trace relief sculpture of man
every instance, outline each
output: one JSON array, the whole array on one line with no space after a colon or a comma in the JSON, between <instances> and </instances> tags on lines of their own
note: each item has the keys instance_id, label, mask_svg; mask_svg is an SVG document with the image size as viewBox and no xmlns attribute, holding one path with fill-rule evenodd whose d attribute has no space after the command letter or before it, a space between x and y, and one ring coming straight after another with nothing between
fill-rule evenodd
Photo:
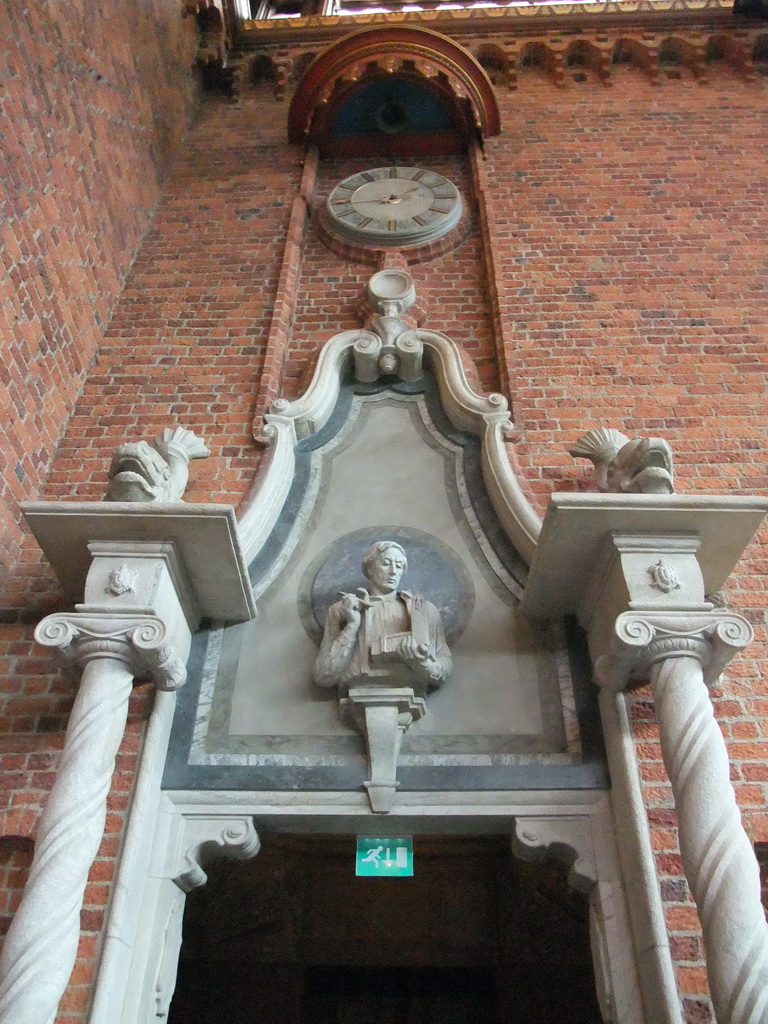
<instances>
[{"instance_id":1,"label":"relief sculpture of man","mask_svg":"<svg viewBox=\"0 0 768 1024\"><path fill-rule=\"evenodd\" d=\"M434 604L418 595L397 589L408 564L404 549L394 541L382 540L373 544L363 559L362 570L369 583L368 588L360 588L354 593L342 593L341 598L328 609L322 642L314 668L314 681L322 687L340 686L343 690L359 685L408 686L421 693L437 688L449 677L452 667L451 655L445 639L440 613Z\"/></svg>"}]
</instances>

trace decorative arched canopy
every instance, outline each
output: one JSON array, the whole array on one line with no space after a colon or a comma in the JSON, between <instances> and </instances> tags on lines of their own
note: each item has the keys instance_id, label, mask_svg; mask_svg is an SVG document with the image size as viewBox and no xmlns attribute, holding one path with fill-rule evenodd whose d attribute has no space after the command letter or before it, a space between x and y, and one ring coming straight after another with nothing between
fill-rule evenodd
<instances>
[{"instance_id":1,"label":"decorative arched canopy","mask_svg":"<svg viewBox=\"0 0 768 1024\"><path fill-rule=\"evenodd\" d=\"M289 110L289 137L292 142L313 141L325 156L416 155L429 152L460 152L471 138L492 136L500 132L499 112L492 85L484 69L470 53L449 38L429 30L393 26L357 31L328 47L314 59L298 85Z\"/></svg>"}]
</instances>

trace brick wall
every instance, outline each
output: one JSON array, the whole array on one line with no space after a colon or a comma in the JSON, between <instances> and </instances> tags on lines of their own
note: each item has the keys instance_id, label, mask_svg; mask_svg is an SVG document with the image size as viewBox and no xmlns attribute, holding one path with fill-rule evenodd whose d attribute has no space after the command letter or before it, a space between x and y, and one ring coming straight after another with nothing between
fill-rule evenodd
<instances>
[{"instance_id":1,"label":"brick wall","mask_svg":"<svg viewBox=\"0 0 768 1024\"><path fill-rule=\"evenodd\" d=\"M615 67L611 90L598 85L593 76L559 90L539 71L523 72L517 93L499 93L505 133L487 144L487 174L505 280L510 381L519 441L515 450L528 493L541 510L551 490L591 489L589 462L572 460L567 449L585 430L603 423L633 436L664 436L674 448L678 490L689 493L767 493L765 450L768 439L768 324L765 286L768 270L768 179L760 167L759 143L765 124L768 78L748 84L725 68L703 88L687 72L654 88L637 69ZM754 544L728 584L727 600L754 624L757 641L731 665L714 703L733 763L733 779L749 832L756 841L768 839L768 736L767 587L765 546ZM631 708L657 863L687 1022L712 1021L695 910L682 874L671 794L662 764L651 694L638 691Z\"/></svg>"},{"instance_id":2,"label":"brick wall","mask_svg":"<svg viewBox=\"0 0 768 1024\"><path fill-rule=\"evenodd\" d=\"M0 327L0 589L5 583L2 607L17 605L24 585L10 573L23 538L17 502L37 496L63 428L86 375L159 192L159 185L190 116L194 91L190 69L197 41L194 21L181 19L180 5L169 0L150 0L141 4L118 0L109 4L71 3L8 4L4 14L1 103L5 127L0 140L0 178L4 185L0 248L2 313Z\"/></svg>"},{"instance_id":3,"label":"brick wall","mask_svg":"<svg viewBox=\"0 0 768 1024\"><path fill-rule=\"evenodd\" d=\"M530 498L542 511L550 491L590 487L588 465L572 461L566 448L598 422L636 434L661 434L673 444L682 492L751 493L768 491L761 455L767 430L765 280L768 267L764 133L768 78L747 83L725 68L701 87L685 71L653 88L639 71L621 66L608 90L585 68L561 90L535 69L522 73L518 92L499 92L505 134L487 143L483 173L493 217L492 238L504 285L501 306L506 365L497 372L478 224L460 248L412 271L431 299L430 327L450 333L475 357L487 388L509 378L518 435L514 455ZM201 431L213 457L192 464L189 500L241 502L259 462L250 431L278 287L284 242L302 172L300 151L284 144L285 111L264 84L248 91L240 107L208 99L182 151L65 430L41 495L47 498L99 498L112 450L125 437L148 437L173 420ZM9 807L36 808L50 780L74 686L31 641L27 626L8 624L0 657L5 674L0 766L10 771ZM728 598L756 626L757 642L733 664L715 705L733 757L734 782L753 838L768 842L767 722L765 557L755 545L729 585ZM688 1023L711 1021L697 920L680 867L671 797L662 765L650 696L640 690L632 700L632 713L661 883ZM285 382L295 392L306 364L330 333L354 325L353 302L372 269L328 253L309 228L302 249L295 322L284 333L292 356ZM130 778L150 695L138 691L112 797L109 830L89 886L77 982L62 1010L62 1018L79 1019L85 1004ZM28 622L55 598L55 591L31 544L11 587ZM51 443L26 496L37 493L60 428L99 337L95 318L86 332L89 356L60 386L63 408L50 425ZM317 196L352 169L320 165ZM109 268L92 277L121 286L113 251ZM470 166L456 161L445 173L466 182ZM41 356L25 350L23 361L39 367ZM341 311L334 317L329 288Z\"/></svg>"},{"instance_id":4,"label":"brick wall","mask_svg":"<svg viewBox=\"0 0 768 1024\"><path fill-rule=\"evenodd\" d=\"M0 696L0 913L3 934L26 877L40 806L51 784L75 686L33 642L30 627L56 600L56 586L24 531L17 503L39 497L58 445L153 210L172 157L186 130L197 92L191 67L197 42L195 23L180 16L180 5L167 0L66 3L6 4L2 52L0 176L3 186L0 225ZM62 1016L82 1016L106 897L99 877L111 873L147 702L137 697L120 759L123 773L117 778L101 856L109 858L95 868L83 915L82 964L78 963L74 987L62 1005Z\"/></svg>"}]
</instances>

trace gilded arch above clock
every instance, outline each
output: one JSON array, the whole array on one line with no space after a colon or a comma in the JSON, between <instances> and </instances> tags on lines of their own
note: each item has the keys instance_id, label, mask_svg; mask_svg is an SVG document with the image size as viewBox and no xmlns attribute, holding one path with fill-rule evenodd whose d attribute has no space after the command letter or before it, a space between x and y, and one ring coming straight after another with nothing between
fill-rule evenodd
<instances>
[{"instance_id":1,"label":"gilded arch above clock","mask_svg":"<svg viewBox=\"0 0 768 1024\"><path fill-rule=\"evenodd\" d=\"M485 71L470 53L442 34L423 29L391 26L355 32L328 47L313 60L298 86L289 111L289 139L294 142L310 141L318 145L323 156L420 156L429 153L462 152L470 139L498 134L501 125L493 87ZM357 108L370 111L370 124L364 123ZM432 123L424 123L425 111L433 111ZM360 93L366 93L366 104L356 103ZM380 103L374 102L380 92Z\"/></svg>"}]
</instances>

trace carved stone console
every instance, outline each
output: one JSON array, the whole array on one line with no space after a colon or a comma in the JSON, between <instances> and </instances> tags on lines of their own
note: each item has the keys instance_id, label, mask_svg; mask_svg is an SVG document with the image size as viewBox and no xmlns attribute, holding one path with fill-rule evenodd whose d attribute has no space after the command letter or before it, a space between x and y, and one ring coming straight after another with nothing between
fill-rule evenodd
<instances>
[{"instance_id":1,"label":"carved stone console","mask_svg":"<svg viewBox=\"0 0 768 1024\"><path fill-rule=\"evenodd\" d=\"M391 810L399 783L396 779L398 757L403 737L409 726L426 715L426 701L422 698L416 697L413 690L405 687L392 687L375 686L350 689L347 697L340 702L342 714L349 717L365 738L371 779L365 782L372 810L377 813Z\"/></svg>"},{"instance_id":2,"label":"carved stone console","mask_svg":"<svg viewBox=\"0 0 768 1024\"><path fill-rule=\"evenodd\" d=\"M114 763L124 730L133 679L138 675L150 675L160 691L174 691L186 681L185 665L192 634L204 614L247 620L254 612L232 508L164 503L33 503L23 507L30 526L69 593L86 592L75 611L51 615L38 624L35 635L40 644L54 648L83 669L56 777L40 822L30 877L7 937L0 966L0 1020L5 1024L51 1024L74 964L80 931L79 914L90 868L101 842Z\"/></svg>"},{"instance_id":3,"label":"carved stone console","mask_svg":"<svg viewBox=\"0 0 768 1024\"><path fill-rule=\"evenodd\" d=\"M707 695L734 654L752 641L752 628L742 616L716 608L704 596L720 589L768 509L767 500L747 497L690 497L650 494L625 495L554 494L548 509L523 601L523 609L533 616L575 613L586 630L597 681L606 695L650 680L653 690L664 763L670 780L678 814L680 848L686 875L700 913L707 957L707 972L718 1024L764 1024L768 1014L768 927L761 904L758 865L741 821L730 779L728 752Z\"/></svg>"}]
</instances>

